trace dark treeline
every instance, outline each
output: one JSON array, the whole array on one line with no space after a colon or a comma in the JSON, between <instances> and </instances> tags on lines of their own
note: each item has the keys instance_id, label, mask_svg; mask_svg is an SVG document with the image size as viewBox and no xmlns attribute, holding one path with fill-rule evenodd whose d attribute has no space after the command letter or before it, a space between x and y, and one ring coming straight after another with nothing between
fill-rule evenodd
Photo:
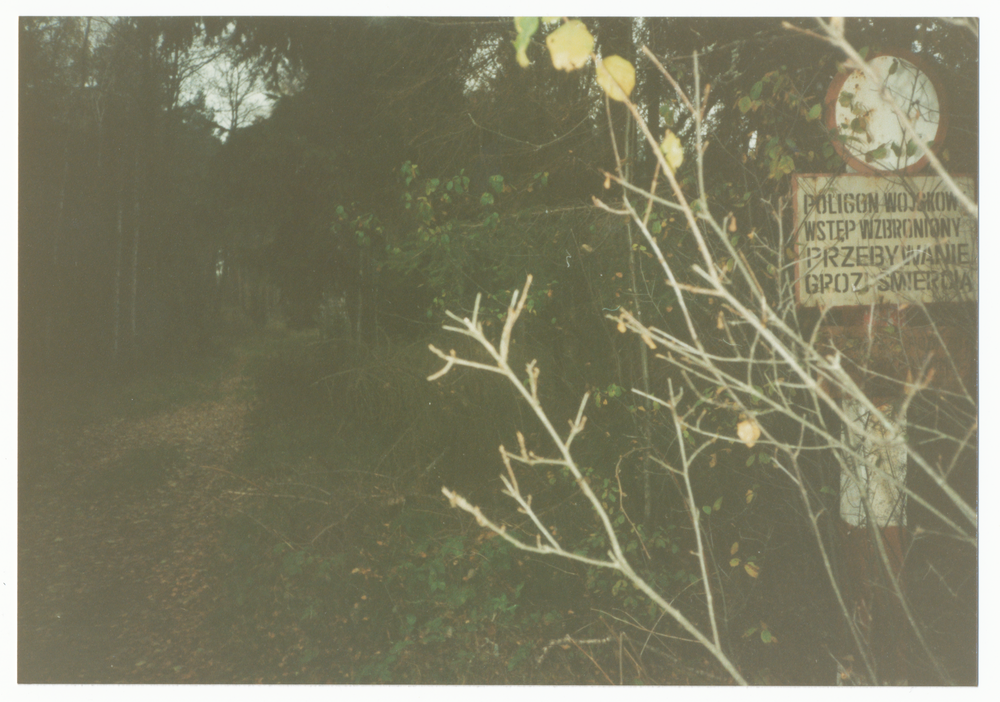
<instances>
[{"instance_id":1,"label":"dark treeline","mask_svg":"<svg viewBox=\"0 0 1000 702\"><path fill-rule=\"evenodd\" d=\"M614 160L601 96L585 72L556 73L537 60L531 70L518 69L509 42L514 33L510 20L413 19L25 18L20 21L19 123L20 355L25 372L106 373L197 354L218 324L225 296L262 324L269 305L280 304L292 324L310 325L326 289L373 297L368 308L377 309L382 294L421 299L424 280L410 276L417 289L370 285L353 233L330 233L339 205L376 216L395 235L415 226L401 206L401 165L418 163L421 176L446 179L465 171L475 198L488 188L488 176L503 174L506 211L588 205ZM821 43L783 30L771 19L642 20L600 18L590 21L603 51L635 59L642 43L664 58L685 86L692 85L690 53L698 51L712 115L706 166L712 189L738 189L766 197L788 185L771 167L788 153L799 170L821 170L823 132L797 115L796 104L816 104L836 68L837 55ZM938 32L932 21L855 22L855 44L904 46L922 53L944 73L954 107L949 142L950 165L955 171L976 172L977 48L958 32ZM242 122L206 105L211 67L222 55L258 78L272 108L269 118ZM691 117L648 61L637 60L639 106L684 137L691 130ZM770 73L766 104L744 115L737 100ZM652 161L638 148L633 174L652 174ZM624 110L613 110L620 147L624 145ZM759 153L773 136L772 154L747 161L752 147ZM546 188L530 187L544 173ZM239 98L228 103L239 116Z\"/></svg>"}]
</instances>

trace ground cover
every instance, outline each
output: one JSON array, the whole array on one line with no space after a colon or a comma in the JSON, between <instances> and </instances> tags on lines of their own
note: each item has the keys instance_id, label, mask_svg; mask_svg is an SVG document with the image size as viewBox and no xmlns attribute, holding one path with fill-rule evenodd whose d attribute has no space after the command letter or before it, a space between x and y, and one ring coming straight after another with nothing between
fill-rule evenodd
<instances>
[{"instance_id":1,"label":"ground cover","mask_svg":"<svg viewBox=\"0 0 1000 702\"><path fill-rule=\"evenodd\" d=\"M633 626L623 637L622 613L585 589L585 575L521 556L453 511L438 493L376 465L363 473L353 469L371 437L339 431L325 415L287 417L283 423L264 407L257 383L281 354L316 343L310 334L255 339L218 358L216 367L122 384L55 385L37 390L20 408L18 680L23 683L326 683L607 684L612 683L725 684L698 651L654 644Z\"/></svg>"}]
</instances>

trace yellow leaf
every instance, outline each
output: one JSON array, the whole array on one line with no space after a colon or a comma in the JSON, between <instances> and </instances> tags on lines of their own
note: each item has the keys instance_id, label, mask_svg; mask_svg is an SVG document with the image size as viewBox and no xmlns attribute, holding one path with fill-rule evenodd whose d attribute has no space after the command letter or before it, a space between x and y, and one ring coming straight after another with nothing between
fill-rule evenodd
<instances>
[{"instance_id":1,"label":"yellow leaf","mask_svg":"<svg viewBox=\"0 0 1000 702\"><path fill-rule=\"evenodd\" d=\"M739 558L732 558L729 563L730 567L735 567L739 565L741 561L740 560Z\"/></svg>"},{"instance_id":2,"label":"yellow leaf","mask_svg":"<svg viewBox=\"0 0 1000 702\"><path fill-rule=\"evenodd\" d=\"M761 433L759 425L752 419L746 419L738 423L737 432L739 439L749 448L753 448Z\"/></svg>"},{"instance_id":3,"label":"yellow leaf","mask_svg":"<svg viewBox=\"0 0 1000 702\"><path fill-rule=\"evenodd\" d=\"M555 69L571 72L584 66L588 61L594 45L594 39L584 23L578 20L570 20L548 35L546 42Z\"/></svg>"},{"instance_id":4,"label":"yellow leaf","mask_svg":"<svg viewBox=\"0 0 1000 702\"><path fill-rule=\"evenodd\" d=\"M738 542L734 542L731 547L730 554L734 555L738 552L739 548L739 544Z\"/></svg>"},{"instance_id":5,"label":"yellow leaf","mask_svg":"<svg viewBox=\"0 0 1000 702\"><path fill-rule=\"evenodd\" d=\"M530 59L527 56L526 50L527 48L527 43L525 45L518 47L516 53L516 59L519 65L523 68L527 68L531 63Z\"/></svg>"},{"instance_id":6,"label":"yellow leaf","mask_svg":"<svg viewBox=\"0 0 1000 702\"><path fill-rule=\"evenodd\" d=\"M749 504L751 503L755 496L754 492L752 489L748 489L746 495L746 503Z\"/></svg>"},{"instance_id":7,"label":"yellow leaf","mask_svg":"<svg viewBox=\"0 0 1000 702\"><path fill-rule=\"evenodd\" d=\"M671 130L667 130L665 136L660 145L660 148L671 171L674 172L682 165L684 157L683 148L679 138Z\"/></svg>"},{"instance_id":8,"label":"yellow leaf","mask_svg":"<svg viewBox=\"0 0 1000 702\"><path fill-rule=\"evenodd\" d=\"M748 575L753 578L757 578L760 571L759 567L752 563L747 562L744 566L744 568Z\"/></svg>"},{"instance_id":9,"label":"yellow leaf","mask_svg":"<svg viewBox=\"0 0 1000 702\"><path fill-rule=\"evenodd\" d=\"M613 55L604 59L598 64L596 78L598 83L611 99L618 101L625 101L631 93L635 85L635 69L629 61L617 55Z\"/></svg>"}]
</instances>

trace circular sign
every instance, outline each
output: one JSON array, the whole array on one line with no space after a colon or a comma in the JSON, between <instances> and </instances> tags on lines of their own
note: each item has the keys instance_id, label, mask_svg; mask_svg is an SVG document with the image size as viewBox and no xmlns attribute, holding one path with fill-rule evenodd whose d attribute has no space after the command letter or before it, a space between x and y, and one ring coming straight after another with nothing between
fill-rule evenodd
<instances>
[{"instance_id":1,"label":"circular sign","mask_svg":"<svg viewBox=\"0 0 1000 702\"><path fill-rule=\"evenodd\" d=\"M874 56L867 61L875 75L874 80L860 69L838 75L831 84L826 97L826 125L834 136L833 143L840 156L857 172L870 175L890 173L913 174L925 167L927 159L907 133L887 97L892 97L913 126L918 136L936 152L942 144L947 128L942 87L924 61L907 52L892 50Z\"/></svg>"}]
</instances>

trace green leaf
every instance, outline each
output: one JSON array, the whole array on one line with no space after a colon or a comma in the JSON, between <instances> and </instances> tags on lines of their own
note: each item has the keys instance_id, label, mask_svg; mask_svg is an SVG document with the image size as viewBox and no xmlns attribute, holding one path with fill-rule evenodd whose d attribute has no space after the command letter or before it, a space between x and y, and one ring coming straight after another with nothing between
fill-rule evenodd
<instances>
[{"instance_id":1,"label":"green leaf","mask_svg":"<svg viewBox=\"0 0 1000 702\"><path fill-rule=\"evenodd\" d=\"M866 162L877 161L885 158L888 151L884 143L877 148L866 153L865 158Z\"/></svg>"},{"instance_id":2,"label":"green leaf","mask_svg":"<svg viewBox=\"0 0 1000 702\"><path fill-rule=\"evenodd\" d=\"M839 99L839 104L844 107L849 107L854 99L854 94L849 92L841 92Z\"/></svg>"},{"instance_id":3,"label":"green leaf","mask_svg":"<svg viewBox=\"0 0 1000 702\"><path fill-rule=\"evenodd\" d=\"M537 17L515 17L514 23L517 32L517 36L513 42L516 52L518 64L523 68L528 67L531 62L526 53L532 38L539 26L539 21Z\"/></svg>"},{"instance_id":4,"label":"green leaf","mask_svg":"<svg viewBox=\"0 0 1000 702\"><path fill-rule=\"evenodd\" d=\"M664 119L667 127L673 127L675 120L673 108L673 103L662 103L659 109L660 114Z\"/></svg>"},{"instance_id":5,"label":"green leaf","mask_svg":"<svg viewBox=\"0 0 1000 702\"><path fill-rule=\"evenodd\" d=\"M749 96L744 95L738 102L738 106L741 112L745 114L750 110L753 104Z\"/></svg>"},{"instance_id":6,"label":"green leaf","mask_svg":"<svg viewBox=\"0 0 1000 702\"><path fill-rule=\"evenodd\" d=\"M724 498L720 496L715 502L713 505L713 510L718 512L721 508L723 501Z\"/></svg>"},{"instance_id":7,"label":"green leaf","mask_svg":"<svg viewBox=\"0 0 1000 702\"><path fill-rule=\"evenodd\" d=\"M712 511L712 507L708 505L706 505L702 507L702 511L707 515L711 515Z\"/></svg>"},{"instance_id":8,"label":"green leaf","mask_svg":"<svg viewBox=\"0 0 1000 702\"><path fill-rule=\"evenodd\" d=\"M756 100L760 98L763 88L763 81L757 81L752 87L749 95L752 100Z\"/></svg>"},{"instance_id":9,"label":"green leaf","mask_svg":"<svg viewBox=\"0 0 1000 702\"><path fill-rule=\"evenodd\" d=\"M818 103L812 107L807 114L807 120L812 121L817 120L821 116L822 110L822 105Z\"/></svg>"}]
</instances>

